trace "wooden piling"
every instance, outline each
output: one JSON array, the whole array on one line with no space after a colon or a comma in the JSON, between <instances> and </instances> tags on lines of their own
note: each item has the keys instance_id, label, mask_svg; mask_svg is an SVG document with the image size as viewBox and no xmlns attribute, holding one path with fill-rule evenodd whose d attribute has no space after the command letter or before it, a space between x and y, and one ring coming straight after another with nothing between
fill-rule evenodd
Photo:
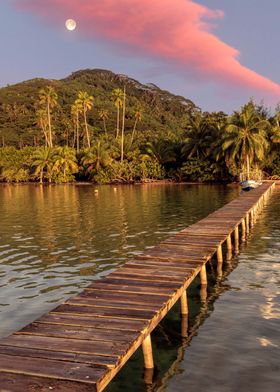
<instances>
[{"instance_id":1,"label":"wooden piling","mask_svg":"<svg viewBox=\"0 0 280 392\"><path fill-rule=\"evenodd\" d=\"M238 253L239 251L239 227L237 226L234 231L235 248L235 253Z\"/></svg>"},{"instance_id":2,"label":"wooden piling","mask_svg":"<svg viewBox=\"0 0 280 392\"><path fill-rule=\"evenodd\" d=\"M151 335L148 335L144 340L142 344L143 354L144 359L144 363L145 369L153 369L154 367L153 355L151 339Z\"/></svg>"},{"instance_id":3,"label":"wooden piling","mask_svg":"<svg viewBox=\"0 0 280 392\"><path fill-rule=\"evenodd\" d=\"M227 261L230 261L232 258L232 244L231 233L227 238L227 256L226 254Z\"/></svg>"},{"instance_id":4,"label":"wooden piling","mask_svg":"<svg viewBox=\"0 0 280 392\"><path fill-rule=\"evenodd\" d=\"M201 285L207 285L208 281L207 280L207 275L206 268L205 264L201 267L200 274Z\"/></svg>"},{"instance_id":5,"label":"wooden piling","mask_svg":"<svg viewBox=\"0 0 280 392\"><path fill-rule=\"evenodd\" d=\"M184 316L188 315L188 307L187 294L186 290L185 290L181 297L181 312L182 316Z\"/></svg>"},{"instance_id":6,"label":"wooden piling","mask_svg":"<svg viewBox=\"0 0 280 392\"><path fill-rule=\"evenodd\" d=\"M246 239L246 225L244 217L241 222L242 232L242 241L245 241Z\"/></svg>"}]
</instances>

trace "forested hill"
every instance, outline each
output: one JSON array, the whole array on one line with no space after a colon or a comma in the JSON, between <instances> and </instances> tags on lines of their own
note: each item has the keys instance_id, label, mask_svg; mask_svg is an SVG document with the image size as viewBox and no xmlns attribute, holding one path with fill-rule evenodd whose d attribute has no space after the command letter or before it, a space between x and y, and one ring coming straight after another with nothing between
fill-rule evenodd
<instances>
[{"instance_id":1,"label":"forested hill","mask_svg":"<svg viewBox=\"0 0 280 392\"><path fill-rule=\"evenodd\" d=\"M20 146L29 145L36 143L42 144L43 136L36 115L36 111L39 107L39 91L51 85L58 95L58 104L53 110L53 125L55 137L55 143L59 144L73 132L73 121L71 117L71 107L76 99L79 92L84 91L94 97L94 107L87 113L91 134L97 136L103 129L104 122L100 113L104 111L108 112L106 121L108 132L112 134L116 131L116 107L112 98L112 91L125 86L127 91L126 132L131 132L135 121L135 112L140 109L143 114L137 129L144 135L169 135L173 133L177 135L181 133L185 127L190 114L198 109L193 102L183 97L174 95L157 87L153 84L142 84L124 75L117 75L110 71L98 69L94 70L84 70L78 71L61 80L34 79L5 87L0 89L0 144Z\"/></svg>"}]
</instances>

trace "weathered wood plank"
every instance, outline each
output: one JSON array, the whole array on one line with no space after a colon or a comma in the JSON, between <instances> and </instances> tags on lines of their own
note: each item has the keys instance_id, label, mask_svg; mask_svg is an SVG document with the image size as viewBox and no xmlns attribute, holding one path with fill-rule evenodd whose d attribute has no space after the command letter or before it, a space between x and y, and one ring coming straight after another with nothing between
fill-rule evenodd
<instances>
[{"instance_id":1,"label":"weathered wood plank","mask_svg":"<svg viewBox=\"0 0 280 392\"><path fill-rule=\"evenodd\" d=\"M63 362L54 360L37 358L36 359L28 357L12 356L0 354L0 372L7 372L26 375L37 376L62 380L75 381L91 384L96 384L96 381L103 377L109 369L104 367L80 363L69 362L63 361Z\"/></svg>"}]
</instances>

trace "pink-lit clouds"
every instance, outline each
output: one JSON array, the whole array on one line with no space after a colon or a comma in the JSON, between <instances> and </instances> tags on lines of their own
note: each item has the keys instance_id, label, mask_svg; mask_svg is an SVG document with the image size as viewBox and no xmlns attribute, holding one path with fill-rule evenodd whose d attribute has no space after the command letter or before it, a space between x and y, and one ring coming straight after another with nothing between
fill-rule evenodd
<instances>
[{"instance_id":1,"label":"pink-lit clouds","mask_svg":"<svg viewBox=\"0 0 280 392\"><path fill-rule=\"evenodd\" d=\"M16 4L22 9L36 14L56 23L64 23L65 19L72 17L78 21L80 34L97 39L102 39L127 48L133 53L151 55L175 65L178 72L183 73L193 72L205 81L215 82L228 88L243 88L249 90L251 96L256 92L262 92L273 96L280 97L280 86L267 78L244 66L239 61L239 51L223 42L217 37L212 32L218 20L224 16L222 11L212 10L191 0L35 0L15 0Z\"/></svg>"}]
</instances>

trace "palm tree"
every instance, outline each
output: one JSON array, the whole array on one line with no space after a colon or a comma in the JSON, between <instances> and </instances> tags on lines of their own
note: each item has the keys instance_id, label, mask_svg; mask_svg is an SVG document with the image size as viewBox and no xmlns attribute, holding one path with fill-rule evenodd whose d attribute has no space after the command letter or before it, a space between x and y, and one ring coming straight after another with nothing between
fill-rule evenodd
<instances>
[{"instance_id":1,"label":"palm tree","mask_svg":"<svg viewBox=\"0 0 280 392\"><path fill-rule=\"evenodd\" d=\"M268 147L267 135L267 131L270 127L270 123L259 115L255 109L254 102L250 102L242 108L241 112L235 112L233 116L230 117L229 122L226 128L226 132L222 144L222 148L226 155L226 162L231 163L237 160L241 161L243 167L246 168L246 178L249 179L250 175L250 168L251 164L264 159L265 153Z\"/></svg>"},{"instance_id":2,"label":"palm tree","mask_svg":"<svg viewBox=\"0 0 280 392\"><path fill-rule=\"evenodd\" d=\"M53 170L58 172L61 171L63 172L63 180L66 181L67 172L68 173L72 174L78 172L78 167L76 155L74 150L68 147L64 146L65 147L58 147L55 152L55 154L53 158L54 161Z\"/></svg>"},{"instance_id":3,"label":"palm tree","mask_svg":"<svg viewBox=\"0 0 280 392\"><path fill-rule=\"evenodd\" d=\"M192 159L195 155L199 160L199 158L206 157L208 154L212 139L212 127L207 118L201 115L201 113L197 112L189 119L187 127L186 138L184 142L184 145L182 149L182 153L186 156L187 159Z\"/></svg>"},{"instance_id":4,"label":"palm tree","mask_svg":"<svg viewBox=\"0 0 280 392\"><path fill-rule=\"evenodd\" d=\"M126 89L124 86L123 95L123 106L122 124L121 141L121 162L123 162L124 156L124 135L125 123L125 119L126 101Z\"/></svg>"},{"instance_id":5,"label":"palm tree","mask_svg":"<svg viewBox=\"0 0 280 392\"><path fill-rule=\"evenodd\" d=\"M101 140L97 140L91 149L86 150L84 155L81 160L82 165L86 168L86 173L90 175L95 170L97 173L100 168L106 167L112 160L110 156L108 145Z\"/></svg>"},{"instance_id":6,"label":"palm tree","mask_svg":"<svg viewBox=\"0 0 280 392\"><path fill-rule=\"evenodd\" d=\"M54 155L55 153L53 149L49 147L42 147L44 148L37 149L33 155L32 157L33 161L32 167L33 165L35 168L35 176L39 175L40 181L41 184L43 182L44 172L45 172L49 182L51 182L54 163Z\"/></svg>"},{"instance_id":7,"label":"palm tree","mask_svg":"<svg viewBox=\"0 0 280 392\"><path fill-rule=\"evenodd\" d=\"M131 147L134 139L134 134L135 136L136 129L138 122L141 122L143 117L143 109L141 108L137 108L134 114L134 116L135 120L131 137L130 147Z\"/></svg>"},{"instance_id":8,"label":"palm tree","mask_svg":"<svg viewBox=\"0 0 280 392\"><path fill-rule=\"evenodd\" d=\"M82 106L84 121L86 135L88 148L91 146L89 133L87 119L87 112L92 108L93 104L93 97L88 94L88 93L84 91L80 91L78 94L78 99L75 101L77 104Z\"/></svg>"},{"instance_id":9,"label":"palm tree","mask_svg":"<svg viewBox=\"0 0 280 392\"><path fill-rule=\"evenodd\" d=\"M48 136L49 142L49 147L53 147L52 133L51 114L51 109L57 105L58 98L57 94L52 86L49 86L44 89L40 90L39 97L39 102L41 105L45 105L46 110L47 114L48 124L49 138Z\"/></svg>"},{"instance_id":10,"label":"palm tree","mask_svg":"<svg viewBox=\"0 0 280 392\"><path fill-rule=\"evenodd\" d=\"M46 146L50 147L49 138L47 131L48 123L47 113L46 110L42 109L38 109L36 112L37 123L38 125L41 129L44 135L45 139L45 146Z\"/></svg>"},{"instance_id":11,"label":"palm tree","mask_svg":"<svg viewBox=\"0 0 280 392\"><path fill-rule=\"evenodd\" d=\"M120 89L118 88L113 90L112 95L114 102L114 103L117 108L117 126L116 133L116 137L117 139L119 135L120 123L120 109L123 105L123 91Z\"/></svg>"},{"instance_id":12,"label":"palm tree","mask_svg":"<svg viewBox=\"0 0 280 392\"><path fill-rule=\"evenodd\" d=\"M104 130L106 137L106 139L108 139L107 128L106 124L106 120L109 118L109 114L108 110L100 110L99 113L99 117L102 121L103 119L103 124Z\"/></svg>"},{"instance_id":13,"label":"palm tree","mask_svg":"<svg viewBox=\"0 0 280 392\"><path fill-rule=\"evenodd\" d=\"M75 129L74 141L74 145L76 144L76 149L78 153L79 151L79 146L80 138L79 131L80 127L79 120L79 116L83 111L83 107L81 103L77 100L72 104L71 109L71 113L74 121ZM76 143L75 142L76 140Z\"/></svg>"}]
</instances>

